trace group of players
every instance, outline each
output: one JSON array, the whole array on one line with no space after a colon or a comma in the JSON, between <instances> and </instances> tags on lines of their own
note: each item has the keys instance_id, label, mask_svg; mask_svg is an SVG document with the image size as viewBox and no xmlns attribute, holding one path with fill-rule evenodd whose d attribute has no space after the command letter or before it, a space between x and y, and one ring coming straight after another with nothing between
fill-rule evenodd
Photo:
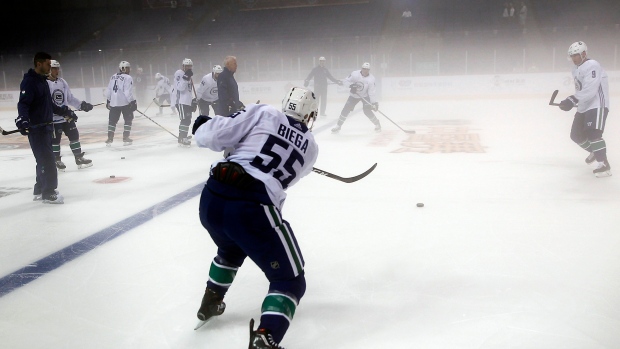
<instances>
[{"instance_id":1,"label":"group of players","mask_svg":"<svg viewBox=\"0 0 620 349\"><path fill-rule=\"evenodd\" d=\"M269 281L269 289L263 300L259 327L254 330L254 319L250 320L250 349L278 349L306 290L304 260L291 226L281 215L286 196L285 191L311 172L318 155L318 146L310 130L319 112L317 98L311 90L294 86L285 95L280 109L264 104L228 105L226 109L217 108L214 117L207 116L209 104L203 104L191 130L199 147L221 152L228 149L226 156L214 162L200 199L199 220L218 248L209 270L209 277L197 317L203 323L224 313L226 306L224 299L246 257L257 264ZM597 162L596 176L611 175L605 144L602 136L609 107L609 92L607 75L599 63L587 57L586 46L582 41L570 45L568 53L574 64L573 74L576 92L558 104L561 109L567 111L577 107L570 138L589 153L586 163ZM372 112L378 108L374 96L374 80L369 73L370 65L365 62L360 71L354 71L345 81L352 90L334 132L338 131L355 105L362 100L366 115L380 131L380 124ZM176 84L170 89L171 105L175 105L181 120L179 128L179 144L183 144L189 130L192 109L198 106L197 95L191 98L192 84L191 60L186 59L174 78ZM108 95L111 121L118 121L120 113L131 113L138 108L130 90L122 90L130 84L129 63L121 61L120 72L111 78ZM20 114L16 123L22 134L27 134L37 161L37 185L39 185L39 145L51 137L29 125L31 115L26 107L32 105L31 96L35 91L24 81L18 107ZM46 113L54 112L66 119L61 129L66 133L77 118L64 104L78 105L84 111L92 109L92 105L78 100L65 93L65 100L56 97ZM42 72L35 57L36 73L31 69L24 79L39 79ZM129 138L131 119L126 119L124 140L131 142ZM216 65L209 77L217 80L219 69ZM211 82L207 80L200 90L202 97ZM110 124L109 144L113 138L115 125ZM74 150L76 160L83 158L83 153ZM222 102L217 100L205 101L212 106ZM50 80L58 85L58 77ZM44 200L53 203L50 197L46 196Z\"/></svg>"}]
</instances>

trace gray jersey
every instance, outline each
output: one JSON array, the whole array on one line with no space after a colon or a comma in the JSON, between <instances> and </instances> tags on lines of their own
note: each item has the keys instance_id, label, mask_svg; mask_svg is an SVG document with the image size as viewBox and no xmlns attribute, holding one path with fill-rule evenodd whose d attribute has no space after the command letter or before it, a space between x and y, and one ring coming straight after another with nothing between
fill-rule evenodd
<instances>
[{"instance_id":1,"label":"gray jersey","mask_svg":"<svg viewBox=\"0 0 620 349\"><path fill-rule=\"evenodd\" d=\"M609 92L608 77L606 72L596 60L588 59L580 65L573 68L572 74L574 79L575 89L575 96L578 100L577 112L583 113L588 110L604 107L609 109Z\"/></svg>"}]
</instances>

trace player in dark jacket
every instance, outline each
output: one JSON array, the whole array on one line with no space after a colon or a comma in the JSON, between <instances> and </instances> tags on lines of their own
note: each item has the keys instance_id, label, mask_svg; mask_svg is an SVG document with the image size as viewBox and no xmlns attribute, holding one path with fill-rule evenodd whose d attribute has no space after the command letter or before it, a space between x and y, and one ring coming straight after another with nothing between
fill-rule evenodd
<instances>
[{"instance_id":1,"label":"player in dark jacket","mask_svg":"<svg viewBox=\"0 0 620 349\"><path fill-rule=\"evenodd\" d=\"M234 77L237 67L236 57L232 56L227 56L224 61L225 68L224 66L222 73L220 73L217 80L218 100L216 115L227 116L246 107L239 100L238 85Z\"/></svg>"},{"instance_id":2,"label":"player in dark jacket","mask_svg":"<svg viewBox=\"0 0 620 349\"><path fill-rule=\"evenodd\" d=\"M341 81L334 78L325 66L326 61L325 57L319 57L319 65L313 68L307 77L304 82L304 87L307 87L309 85L309 81L314 78L314 89L315 96L320 102L320 115L325 116L327 97L328 78L334 83L342 85Z\"/></svg>"},{"instance_id":3,"label":"player in dark jacket","mask_svg":"<svg viewBox=\"0 0 620 349\"><path fill-rule=\"evenodd\" d=\"M35 201L40 200L44 203L60 204L64 203L64 199L56 190L58 184L54 153L52 148L53 120L53 114L64 116L69 120L77 119L74 113L66 106L60 107L53 103L46 75L51 71L51 56L44 52L37 52L34 57L34 69L30 69L25 75L20 85L20 94L17 106L18 110L18 116L14 122L22 135L27 135L36 161L36 181L33 192Z\"/></svg>"}]
</instances>

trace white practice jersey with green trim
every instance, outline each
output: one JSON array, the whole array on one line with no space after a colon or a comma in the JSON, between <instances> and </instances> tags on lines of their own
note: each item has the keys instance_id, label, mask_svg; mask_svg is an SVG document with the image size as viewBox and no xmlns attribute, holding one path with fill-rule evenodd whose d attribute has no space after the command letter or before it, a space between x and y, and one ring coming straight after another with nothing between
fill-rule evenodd
<instances>
[{"instance_id":1,"label":"white practice jersey with green trim","mask_svg":"<svg viewBox=\"0 0 620 349\"><path fill-rule=\"evenodd\" d=\"M68 84L65 80L59 77L54 81L48 79L47 82L49 86L53 102L58 106L65 106L63 105L71 106L77 109L81 106L82 101L73 96ZM54 114L53 117L53 123L60 123L65 122L65 117Z\"/></svg>"},{"instance_id":2,"label":"white practice jersey with green trim","mask_svg":"<svg viewBox=\"0 0 620 349\"><path fill-rule=\"evenodd\" d=\"M133 80L131 76L127 74L119 72L113 75L110 79L110 81L105 93L106 97L110 102L110 107L120 107L128 105L131 102L135 100L132 89L133 89Z\"/></svg>"},{"instance_id":3,"label":"white practice jersey with green trim","mask_svg":"<svg viewBox=\"0 0 620 349\"><path fill-rule=\"evenodd\" d=\"M603 107L609 108L609 91L608 78L607 74L597 60L588 59L580 65L573 68L572 74L574 79L575 89L575 96L578 100L577 111L582 113L588 110Z\"/></svg>"}]
</instances>

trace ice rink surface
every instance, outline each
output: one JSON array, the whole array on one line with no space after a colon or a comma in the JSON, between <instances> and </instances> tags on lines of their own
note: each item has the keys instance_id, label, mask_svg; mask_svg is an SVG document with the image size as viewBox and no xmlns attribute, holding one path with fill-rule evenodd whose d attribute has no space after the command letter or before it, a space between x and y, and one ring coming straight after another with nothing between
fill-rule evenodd
<instances>
[{"instance_id":1,"label":"ice rink surface","mask_svg":"<svg viewBox=\"0 0 620 349\"><path fill-rule=\"evenodd\" d=\"M344 101L334 99L313 129L321 150L315 167L344 176L354 176L378 162L376 170L358 182L347 184L312 173L291 189L282 214L292 225L306 262L307 292L281 345L293 349L313 348L534 349L608 349L620 347L620 127L617 98L613 100L605 134L613 177L595 178L583 159L588 155L568 138L573 115L548 106L548 97L529 99L384 101L379 109L404 129L415 129L417 134L407 135L378 113L384 131L377 135L358 104L338 135L330 134ZM226 297L227 311L197 331L193 329L215 247L198 220L199 195L211 164L222 155L206 149L177 147L176 139L143 116L134 121L131 146L122 146L120 130L111 149L104 146L108 110L99 106L89 113L78 113L82 147L95 166L78 171L65 138L61 146L67 171L59 174L59 191L65 198L65 205L46 205L32 201L35 161L25 137L16 134L0 138L0 281L0 347L10 349L91 349L246 348L249 318L257 319L269 283L248 258ZM153 106L145 113L176 135L179 120L171 115L156 116ZM0 113L0 127L14 129L15 112Z\"/></svg>"}]
</instances>

